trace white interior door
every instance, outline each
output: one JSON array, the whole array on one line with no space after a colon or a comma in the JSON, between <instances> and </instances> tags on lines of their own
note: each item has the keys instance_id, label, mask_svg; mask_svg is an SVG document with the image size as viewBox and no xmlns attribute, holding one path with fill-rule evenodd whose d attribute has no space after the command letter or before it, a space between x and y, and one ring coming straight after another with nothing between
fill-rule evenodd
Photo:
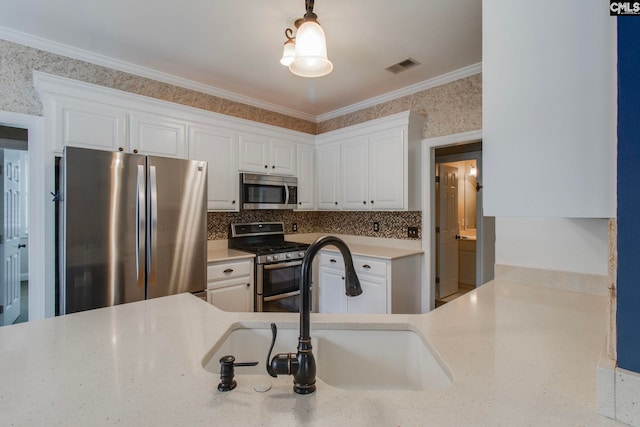
<instances>
[{"instance_id":1,"label":"white interior door","mask_svg":"<svg viewBox=\"0 0 640 427\"><path fill-rule=\"evenodd\" d=\"M2 255L0 263L0 325L12 324L20 314L20 253L19 249L20 239L20 155L18 151L12 150L0 150L2 170L2 195L0 213L2 217L2 234L0 238L0 254Z\"/></svg>"},{"instance_id":2,"label":"white interior door","mask_svg":"<svg viewBox=\"0 0 640 427\"><path fill-rule=\"evenodd\" d=\"M438 298L442 298L457 292L458 290L458 242L457 238L458 232L458 168L445 165L440 165L439 176L439 194L438 199L439 219L438 266L440 283Z\"/></svg>"}]
</instances>

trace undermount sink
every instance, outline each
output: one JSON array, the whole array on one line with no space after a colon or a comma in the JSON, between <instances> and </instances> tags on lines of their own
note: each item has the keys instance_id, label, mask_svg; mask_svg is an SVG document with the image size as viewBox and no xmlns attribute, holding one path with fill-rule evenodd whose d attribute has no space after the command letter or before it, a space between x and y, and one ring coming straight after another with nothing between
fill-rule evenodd
<instances>
[{"instance_id":1,"label":"undermount sink","mask_svg":"<svg viewBox=\"0 0 640 427\"><path fill-rule=\"evenodd\" d=\"M433 352L419 334L408 329L394 330L384 329L323 329L321 323L311 330L312 344L317 366L317 378L325 383L337 388L365 390L399 390L430 391L441 390L451 385L452 374ZM266 356L271 342L271 330L266 327L250 328L235 325L225 335L208 353L203 360L204 368L217 374L220 370L219 358L226 355L233 355L238 362L259 361L258 366L237 368L236 375L267 375L265 365ZM295 352L298 342L299 329L279 327L277 339L273 354Z\"/></svg>"}]
</instances>

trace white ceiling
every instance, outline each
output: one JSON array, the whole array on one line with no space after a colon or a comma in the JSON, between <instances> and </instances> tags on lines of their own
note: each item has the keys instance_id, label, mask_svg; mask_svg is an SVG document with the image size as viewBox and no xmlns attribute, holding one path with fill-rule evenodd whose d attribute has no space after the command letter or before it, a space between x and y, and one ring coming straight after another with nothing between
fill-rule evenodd
<instances>
[{"instance_id":1,"label":"white ceiling","mask_svg":"<svg viewBox=\"0 0 640 427\"><path fill-rule=\"evenodd\" d=\"M120 61L111 65L115 68L150 76L155 72L163 73L159 79L202 89L208 93L228 95L232 98L311 120L326 119L339 110L477 64L481 62L481 0L316 0L314 11L326 33L329 59L334 63L334 70L328 76L312 79L295 76L279 63L287 24L304 13L304 0L190 0L185 2L160 0L3 0L0 15L0 37L105 65L112 59ZM383 69L409 57L422 64L395 76Z\"/></svg>"}]
</instances>

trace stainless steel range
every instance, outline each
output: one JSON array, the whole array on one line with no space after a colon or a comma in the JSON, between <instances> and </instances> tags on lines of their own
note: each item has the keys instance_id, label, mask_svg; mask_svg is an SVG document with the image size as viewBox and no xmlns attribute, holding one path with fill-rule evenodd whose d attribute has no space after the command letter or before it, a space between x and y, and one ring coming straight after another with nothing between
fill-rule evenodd
<instances>
[{"instance_id":1,"label":"stainless steel range","mask_svg":"<svg viewBox=\"0 0 640 427\"><path fill-rule=\"evenodd\" d=\"M284 222L266 222L264 223L247 223L230 225L228 244L229 248L241 250L256 254L255 271L255 311L262 312L288 311L293 312L299 311L299 299L301 279L300 269L308 244L289 241L285 241Z\"/></svg>"}]
</instances>

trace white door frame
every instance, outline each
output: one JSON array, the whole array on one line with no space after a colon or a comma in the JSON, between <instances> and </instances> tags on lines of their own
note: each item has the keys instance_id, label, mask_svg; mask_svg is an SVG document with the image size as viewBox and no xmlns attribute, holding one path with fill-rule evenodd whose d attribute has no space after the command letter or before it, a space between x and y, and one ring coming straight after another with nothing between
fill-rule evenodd
<instances>
[{"instance_id":1,"label":"white door frame","mask_svg":"<svg viewBox=\"0 0 640 427\"><path fill-rule=\"evenodd\" d=\"M421 140L422 181L423 186L422 209L422 248L424 252L423 263L423 277L422 312L431 311L435 305L435 241L433 230L435 230L435 189L435 148L447 146L460 145L482 141L482 129L439 137L429 138Z\"/></svg>"},{"instance_id":2,"label":"white door frame","mask_svg":"<svg viewBox=\"0 0 640 427\"><path fill-rule=\"evenodd\" d=\"M44 117L4 111L0 111L0 124L28 130L28 139L29 183L30 187L29 202L29 237L28 254L30 271L28 288L29 302L29 321L55 316L54 239L54 205L47 196L47 187L53 187L53 182L48 182L47 176L53 176L53 169L45 169L46 159L46 152L44 134Z\"/></svg>"}]
</instances>

